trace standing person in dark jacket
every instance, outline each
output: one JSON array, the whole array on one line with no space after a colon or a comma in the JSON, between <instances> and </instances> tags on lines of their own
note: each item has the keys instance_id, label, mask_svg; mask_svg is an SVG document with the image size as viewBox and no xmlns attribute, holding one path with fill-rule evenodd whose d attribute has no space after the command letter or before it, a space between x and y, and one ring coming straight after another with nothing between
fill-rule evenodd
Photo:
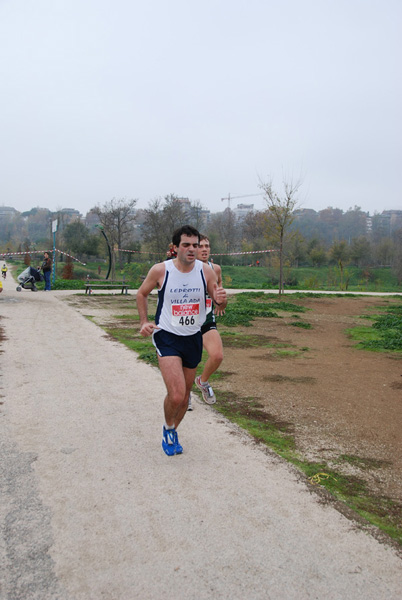
<instances>
[{"instance_id":1,"label":"standing person in dark jacket","mask_svg":"<svg viewBox=\"0 0 402 600\"><path fill-rule=\"evenodd\" d=\"M45 283L45 291L50 291L51 289L51 274L52 262L48 252L44 252L44 259L41 267L44 275Z\"/></svg>"}]
</instances>

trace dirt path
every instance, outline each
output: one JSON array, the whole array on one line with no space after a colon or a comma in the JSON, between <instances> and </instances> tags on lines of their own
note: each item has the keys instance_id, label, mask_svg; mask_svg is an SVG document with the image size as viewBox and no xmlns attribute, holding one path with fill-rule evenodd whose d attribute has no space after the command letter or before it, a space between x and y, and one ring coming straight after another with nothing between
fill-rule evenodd
<instances>
[{"instance_id":1,"label":"dirt path","mask_svg":"<svg viewBox=\"0 0 402 600\"><path fill-rule=\"evenodd\" d=\"M133 352L104 338L103 331L61 300L59 293L14 292L15 287L9 281L0 299L0 325L6 339L1 342L0 415L2 484L0 562L1 597L46 600L169 598L185 599L304 598L388 600L400 598L401 560L393 550L359 529L330 506L322 505L290 467L260 448L200 401L182 423L180 437L185 454L169 459L160 449L163 385L158 371L135 360Z\"/></svg>"},{"instance_id":2,"label":"dirt path","mask_svg":"<svg viewBox=\"0 0 402 600\"><path fill-rule=\"evenodd\" d=\"M380 313L380 308L392 304L396 300L375 297L286 299L309 310L301 315L302 321L311 325L312 330L290 326L296 320L291 313L280 313L281 319L256 320L252 327L238 329L245 335L258 337L259 347L231 348L230 337L225 338L225 361L222 369L231 372L228 377L216 384L222 391L235 390L240 397L253 397L272 415L294 426L297 446L310 461L336 461L340 455L354 456L357 460L347 466L348 470L365 479L376 493L385 494L401 503L402 496L402 355L394 353L381 353L356 350L356 343L345 334L348 328L369 323L360 316ZM272 348L261 347L266 342L272 342ZM281 355L278 348L291 353Z\"/></svg>"}]
</instances>

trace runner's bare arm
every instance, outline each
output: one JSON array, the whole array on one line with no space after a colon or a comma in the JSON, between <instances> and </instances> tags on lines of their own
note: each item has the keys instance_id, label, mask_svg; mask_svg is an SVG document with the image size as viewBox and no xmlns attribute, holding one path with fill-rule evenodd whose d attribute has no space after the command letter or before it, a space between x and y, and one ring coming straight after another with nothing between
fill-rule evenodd
<instances>
[{"instance_id":1,"label":"runner's bare arm","mask_svg":"<svg viewBox=\"0 0 402 600\"><path fill-rule=\"evenodd\" d=\"M205 278L206 280L208 293L211 298L216 306L219 307L217 314L221 314L226 307L227 303L226 291L222 287L218 287L216 275L214 271L208 265L204 264L203 266Z\"/></svg>"},{"instance_id":2,"label":"runner's bare arm","mask_svg":"<svg viewBox=\"0 0 402 600\"><path fill-rule=\"evenodd\" d=\"M216 275L218 288L222 288L222 270L220 266L215 264L213 269ZM218 317L225 314L225 307L215 305L215 313Z\"/></svg>"},{"instance_id":3,"label":"runner's bare arm","mask_svg":"<svg viewBox=\"0 0 402 600\"><path fill-rule=\"evenodd\" d=\"M153 334L153 329L157 329L155 323L149 322L148 319L148 296L155 287L160 287L161 283L163 280L165 272L165 267L163 263L160 263L153 266L148 273L146 278L138 290L136 299L137 303L137 307L140 319L140 334L145 337Z\"/></svg>"},{"instance_id":4,"label":"runner's bare arm","mask_svg":"<svg viewBox=\"0 0 402 600\"><path fill-rule=\"evenodd\" d=\"M220 266L221 265L214 264L214 269L213 269L216 274L218 287L222 287L222 270Z\"/></svg>"}]
</instances>

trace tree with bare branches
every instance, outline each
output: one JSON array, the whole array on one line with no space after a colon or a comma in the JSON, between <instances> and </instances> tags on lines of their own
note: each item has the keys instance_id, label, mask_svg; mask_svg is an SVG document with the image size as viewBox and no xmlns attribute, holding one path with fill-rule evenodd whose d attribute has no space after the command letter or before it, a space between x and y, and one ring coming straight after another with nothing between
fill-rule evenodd
<instances>
[{"instance_id":1,"label":"tree with bare branches","mask_svg":"<svg viewBox=\"0 0 402 600\"><path fill-rule=\"evenodd\" d=\"M274 188L272 178L266 182L260 179L259 186L262 190L264 194L264 198L267 206L267 210L265 214L266 232L267 239L277 244L279 255L279 295L283 295L284 289L283 274L285 241L294 218L293 214L298 202L297 195L302 182L299 180L296 182L283 180L283 193L279 194Z\"/></svg>"},{"instance_id":2,"label":"tree with bare branches","mask_svg":"<svg viewBox=\"0 0 402 600\"><path fill-rule=\"evenodd\" d=\"M134 210L137 200L133 199L127 200L123 198L118 199L114 198L102 206L98 205L92 210L97 215L107 235L113 249L116 245L120 250L125 243L129 242L132 238L134 222L136 217ZM122 265L122 259L120 251L119 256L120 268Z\"/></svg>"},{"instance_id":3,"label":"tree with bare branches","mask_svg":"<svg viewBox=\"0 0 402 600\"><path fill-rule=\"evenodd\" d=\"M142 231L143 239L149 249L159 253L163 256L166 252L171 241L171 237L174 230L187 223L200 230L204 226L205 220L204 209L199 201L193 202L188 201L183 203L179 197L173 194L167 194L164 199L158 198L149 202L148 208L143 211L145 216Z\"/></svg>"}]
</instances>

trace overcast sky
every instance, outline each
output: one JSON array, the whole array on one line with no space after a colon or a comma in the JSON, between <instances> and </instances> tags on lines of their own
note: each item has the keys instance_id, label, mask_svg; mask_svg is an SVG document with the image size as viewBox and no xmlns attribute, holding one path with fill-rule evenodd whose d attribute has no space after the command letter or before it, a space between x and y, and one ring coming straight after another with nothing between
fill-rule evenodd
<instances>
[{"instance_id":1,"label":"overcast sky","mask_svg":"<svg viewBox=\"0 0 402 600\"><path fill-rule=\"evenodd\" d=\"M284 177L304 180L300 192L301 206L318 210L331 206L346 210L356 205L369 212L402 208L401 185L402 132L401 112L402 0L142 0L0 0L0 204L22 211L38 206L54 210L71 206L85 213L92 207L115 198L139 199L137 206L145 208L150 200L172 193L200 203L215 212L228 206L220 199L232 195L232 209L239 203L254 203L256 209L264 206L258 183L272 178L279 191Z\"/></svg>"}]
</instances>

